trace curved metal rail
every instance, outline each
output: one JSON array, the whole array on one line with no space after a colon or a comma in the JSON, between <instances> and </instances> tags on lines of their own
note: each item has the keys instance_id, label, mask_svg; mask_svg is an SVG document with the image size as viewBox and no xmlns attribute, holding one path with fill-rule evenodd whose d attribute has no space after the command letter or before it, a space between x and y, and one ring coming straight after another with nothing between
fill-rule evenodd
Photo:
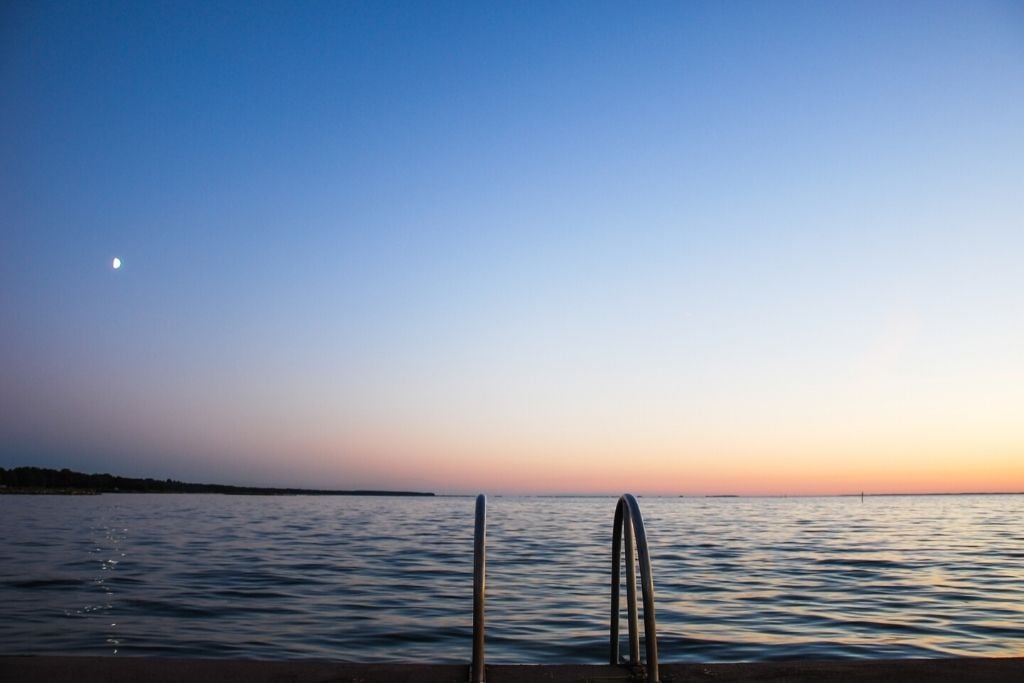
<instances>
[{"instance_id":1,"label":"curved metal rail","mask_svg":"<svg viewBox=\"0 0 1024 683\"><path fill-rule=\"evenodd\" d=\"M484 679L485 653L485 591L486 569L486 497L482 494L476 497L474 548L473 607L473 646L471 672L471 683L483 683Z\"/></svg>"},{"instance_id":2,"label":"curved metal rail","mask_svg":"<svg viewBox=\"0 0 1024 683\"><path fill-rule=\"evenodd\" d=\"M647 679L649 683L658 683L659 679L653 580L646 534L642 516L636 499L630 494L623 494L617 503L614 520L612 551L611 607L610 624L610 664L619 664L620 566L622 538L625 534L625 559L627 578L627 600L630 649L629 664L639 665L639 641L636 587L636 554L639 558L645 637Z\"/></svg>"}]
</instances>

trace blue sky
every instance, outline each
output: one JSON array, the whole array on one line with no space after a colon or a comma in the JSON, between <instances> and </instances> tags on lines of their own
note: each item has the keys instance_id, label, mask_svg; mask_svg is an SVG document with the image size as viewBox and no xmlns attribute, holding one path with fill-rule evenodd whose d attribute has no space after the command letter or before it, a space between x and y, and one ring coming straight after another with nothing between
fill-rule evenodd
<instances>
[{"instance_id":1,"label":"blue sky","mask_svg":"<svg viewBox=\"0 0 1024 683\"><path fill-rule=\"evenodd\" d=\"M1004 484L1024 489L1019 405L1024 405L1023 165L1024 13L1016 3L212 3L42 3L11 3L0 12L0 311L5 322L0 347L0 465L32 464L226 482L477 490L824 491ZM554 462L550 476L536 482L522 473ZM623 459L642 474L622 475Z\"/></svg>"}]
</instances>

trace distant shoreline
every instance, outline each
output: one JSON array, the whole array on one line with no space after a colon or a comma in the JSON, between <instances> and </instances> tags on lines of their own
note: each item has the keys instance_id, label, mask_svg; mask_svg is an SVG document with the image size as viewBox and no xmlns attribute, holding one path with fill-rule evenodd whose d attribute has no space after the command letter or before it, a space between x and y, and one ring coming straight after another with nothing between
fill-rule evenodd
<instances>
[{"instance_id":1,"label":"distant shoreline","mask_svg":"<svg viewBox=\"0 0 1024 683\"><path fill-rule=\"evenodd\" d=\"M838 497L862 497L866 498L877 497L902 497L925 496L989 496L1012 495L1023 495L1024 491L964 491L962 492L929 492L907 493L898 492L888 493L855 493L833 494Z\"/></svg>"},{"instance_id":2,"label":"distant shoreline","mask_svg":"<svg viewBox=\"0 0 1024 683\"><path fill-rule=\"evenodd\" d=\"M207 493L231 495L262 495L285 496L304 495L327 496L383 496L428 497L434 496L434 492L422 492L360 489L350 490L333 490L275 487L238 486L218 484L202 484L183 482L170 479L132 478L103 474L86 474L65 469L59 470L31 467L18 467L8 470L0 467L0 494L13 495L96 495L104 493Z\"/></svg>"},{"instance_id":3,"label":"distant shoreline","mask_svg":"<svg viewBox=\"0 0 1024 683\"><path fill-rule=\"evenodd\" d=\"M461 497L470 497L476 494L362 489L346 490L245 486L191 483L169 479L133 478L105 474L87 474L68 470L21 466L8 469L0 467L0 495L96 495L104 493L213 493L229 495L318 496ZM681 494L641 494L637 497L706 499L791 498L865 498L946 496L1005 496L1024 495L1024 491L896 492L864 492L813 494L734 494L730 493L708 494L695 493ZM566 493L508 494L494 493L496 497L569 498L616 497L614 493Z\"/></svg>"},{"instance_id":4,"label":"distant shoreline","mask_svg":"<svg viewBox=\"0 0 1024 683\"><path fill-rule=\"evenodd\" d=\"M418 497L437 497L434 492L395 491L385 490L332 490L232 487L212 485L221 488L237 488L246 490L229 491L124 490L115 489L107 490L27 487L0 487L0 495L66 495L83 496L100 495L105 493L174 495L179 494L200 494L268 496L365 496Z\"/></svg>"},{"instance_id":5,"label":"distant shoreline","mask_svg":"<svg viewBox=\"0 0 1024 683\"><path fill-rule=\"evenodd\" d=\"M792 498L796 499L803 498L832 498L836 497L857 498L900 497L971 496L1011 496L1024 495L1024 491L963 491L961 492L893 492L867 493L795 494L680 494L678 498Z\"/></svg>"}]
</instances>

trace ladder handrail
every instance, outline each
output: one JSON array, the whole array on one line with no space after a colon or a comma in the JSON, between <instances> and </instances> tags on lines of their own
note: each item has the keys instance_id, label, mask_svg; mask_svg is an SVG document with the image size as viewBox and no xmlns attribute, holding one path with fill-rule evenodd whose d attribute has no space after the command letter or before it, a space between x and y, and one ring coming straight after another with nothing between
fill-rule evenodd
<instances>
[{"instance_id":1,"label":"ladder handrail","mask_svg":"<svg viewBox=\"0 0 1024 683\"><path fill-rule=\"evenodd\" d=\"M636 593L636 558L634 554L634 542L639 559L644 619L644 635L647 664L647 680L651 683L658 683L659 679L653 580L646 533L642 516L636 498L629 493L621 495L617 503L613 526L610 634L610 664L619 664L619 630L620 562L623 531L626 544L627 593L630 645L630 664L639 665L639 641Z\"/></svg>"},{"instance_id":2,"label":"ladder handrail","mask_svg":"<svg viewBox=\"0 0 1024 683\"><path fill-rule=\"evenodd\" d=\"M480 494L476 499L474 545L473 606L473 644L471 674L471 683L483 683L484 679L485 651L485 594L486 572L486 495Z\"/></svg>"}]
</instances>

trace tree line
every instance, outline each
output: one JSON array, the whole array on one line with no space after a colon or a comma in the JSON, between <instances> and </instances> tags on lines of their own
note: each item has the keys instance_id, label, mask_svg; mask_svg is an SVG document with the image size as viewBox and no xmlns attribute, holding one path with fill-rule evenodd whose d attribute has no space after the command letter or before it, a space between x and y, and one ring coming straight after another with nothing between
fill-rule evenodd
<instances>
[{"instance_id":1,"label":"tree line","mask_svg":"<svg viewBox=\"0 0 1024 683\"><path fill-rule=\"evenodd\" d=\"M430 496L435 494L418 492L365 490L328 490L289 488L236 486L229 485L190 483L171 479L133 478L106 474L87 474L66 469L54 469L24 466L7 469L0 467L0 486L10 492L57 491L103 493L212 493L242 495L385 495Z\"/></svg>"}]
</instances>

